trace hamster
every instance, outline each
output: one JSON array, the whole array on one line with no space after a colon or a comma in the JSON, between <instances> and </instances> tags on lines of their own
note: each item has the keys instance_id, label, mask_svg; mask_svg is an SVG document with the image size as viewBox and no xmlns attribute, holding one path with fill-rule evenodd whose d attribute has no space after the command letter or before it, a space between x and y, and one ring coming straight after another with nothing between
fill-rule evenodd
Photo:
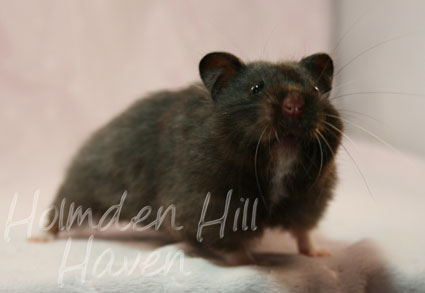
<instances>
[{"instance_id":1,"label":"hamster","mask_svg":"<svg viewBox=\"0 0 425 293\"><path fill-rule=\"evenodd\" d=\"M68 215L78 208L80 212L89 211L98 219L112 206L117 204L126 195L120 214L120 220L131 222L147 206L153 213L145 213L143 220L147 223L153 222L158 212L172 206L172 213L165 215L175 219L175 227L165 220L159 229L175 239L207 250L239 259L246 255L247 244L260 237L265 228L281 227L294 236L300 253L311 256L322 256L328 253L315 247L309 235L323 215L330 200L337 180L335 156L340 145L343 125L338 112L328 99L333 80L333 61L326 53L318 53L296 61L274 63L261 61L246 63L230 53L214 52L203 57L199 64L201 82L180 90L158 92L139 100L91 136L74 157L53 202L48 231L54 235L65 229L58 219L58 210ZM81 222L71 228L78 229ZM210 224L200 227L201 222Z\"/></svg>"}]
</instances>

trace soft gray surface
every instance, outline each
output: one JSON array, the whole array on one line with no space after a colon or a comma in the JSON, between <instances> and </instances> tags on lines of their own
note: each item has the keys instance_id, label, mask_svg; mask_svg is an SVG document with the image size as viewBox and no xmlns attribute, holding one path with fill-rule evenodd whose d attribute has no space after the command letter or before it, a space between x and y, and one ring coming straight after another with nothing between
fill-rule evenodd
<instances>
[{"instance_id":1,"label":"soft gray surface","mask_svg":"<svg viewBox=\"0 0 425 293\"><path fill-rule=\"evenodd\" d=\"M181 246L171 245L156 248L148 243L141 241L95 239L88 260L86 282L81 282L81 270L65 273L63 290L67 292L175 292L290 292L294 290L298 292L407 292L425 292L424 274L425 270L425 235L419 224L425 222L423 211L425 204L423 175L425 171L425 162L415 157L397 153L372 144L357 142L353 154L364 172L373 194L369 195L361 178L347 156L342 151L338 159L341 167L341 183L337 190L337 196L320 228L320 235L316 235L319 245L333 252L333 257L317 259L296 255L293 242L290 237L270 231L256 249L258 259L264 263L273 261L275 265L229 267L219 266L198 257L184 256L183 271L179 270L179 262L175 261L170 271L166 274L153 272L164 264L167 254L178 252ZM4 292L35 290L42 292L57 292L59 269L64 256L66 239L45 243L29 243L25 241L26 226L11 228L10 242L2 241L0 245L2 264L0 274ZM143 271L137 270L130 274L124 271L114 276L107 274L98 278L99 272L108 267L109 249L115 257L111 271L115 272L125 266L125 261L130 266L136 262L139 254L141 265L152 252L158 252L159 259L154 266ZM88 239L73 239L67 261L68 266L82 263L88 244ZM25 211L19 219L28 216L32 201L17 201L17 209ZM107 253L98 266L99 270L93 274L94 264L102 253ZM2 197L2 206L10 206L10 197Z\"/></svg>"}]
</instances>

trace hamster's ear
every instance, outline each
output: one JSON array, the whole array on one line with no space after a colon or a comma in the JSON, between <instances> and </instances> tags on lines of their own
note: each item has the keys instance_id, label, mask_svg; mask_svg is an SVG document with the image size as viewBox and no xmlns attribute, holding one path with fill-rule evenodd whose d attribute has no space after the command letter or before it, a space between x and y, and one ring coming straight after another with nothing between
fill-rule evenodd
<instances>
[{"instance_id":1,"label":"hamster's ear","mask_svg":"<svg viewBox=\"0 0 425 293\"><path fill-rule=\"evenodd\" d=\"M327 54L323 53L319 53L304 58L300 61L300 65L309 71L315 82L316 82L319 89L322 94L326 93L330 91L332 87L333 74L334 70L332 58Z\"/></svg>"},{"instance_id":2,"label":"hamster's ear","mask_svg":"<svg viewBox=\"0 0 425 293\"><path fill-rule=\"evenodd\" d=\"M199 69L201 78L203 82L212 95L214 97L217 92L235 75L246 66L244 64L240 59L233 55L229 53L223 52L214 52L208 54L202 58L199 65Z\"/></svg>"}]
</instances>

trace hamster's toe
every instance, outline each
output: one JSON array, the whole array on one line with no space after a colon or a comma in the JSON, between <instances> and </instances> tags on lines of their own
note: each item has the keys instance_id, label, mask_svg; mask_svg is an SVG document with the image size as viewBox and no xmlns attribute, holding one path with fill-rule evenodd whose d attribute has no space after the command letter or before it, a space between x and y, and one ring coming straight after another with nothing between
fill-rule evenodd
<instances>
[{"instance_id":1,"label":"hamster's toe","mask_svg":"<svg viewBox=\"0 0 425 293\"><path fill-rule=\"evenodd\" d=\"M323 257L332 256L332 254L328 251L324 249L313 249L305 251L300 251L301 254L311 257Z\"/></svg>"}]
</instances>

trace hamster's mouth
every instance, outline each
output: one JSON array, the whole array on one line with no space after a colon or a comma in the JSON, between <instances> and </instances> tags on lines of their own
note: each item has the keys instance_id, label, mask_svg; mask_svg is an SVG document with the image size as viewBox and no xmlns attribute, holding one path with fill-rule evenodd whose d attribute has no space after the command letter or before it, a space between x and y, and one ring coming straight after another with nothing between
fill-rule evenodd
<instances>
[{"instance_id":1,"label":"hamster's mouth","mask_svg":"<svg viewBox=\"0 0 425 293\"><path fill-rule=\"evenodd\" d=\"M277 131L276 132L276 140L277 138L281 138L284 140L292 141L296 142L300 142L307 139L311 136L312 131L312 127L308 127L304 126L306 127L300 127L288 129Z\"/></svg>"},{"instance_id":2,"label":"hamster's mouth","mask_svg":"<svg viewBox=\"0 0 425 293\"><path fill-rule=\"evenodd\" d=\"M277 129L274 131L274 135L270 135L271 139L271 145L272 145L278 148L288 148L293 149L300 148L304 144L314 138L314 128L312 124L308 126L304 125L303 127L293 127L289 129L287 128L282 129Z\"/></svg>"},{"instance_id":3,"label":"hamster's mouth","mask_svg":"<svg viewBox=\"0 0 425 293\"><path fill-rule=\"evenodd\" d=\"M289 147L291 147L292 148L297 146L300 141L300 139L294 135L290 134L283 137L282 138L280 144L282 144L282 146Z\"/></svg>"},{"instance_id":4,"label":"hamster's mouth","mask_svg":"<svg viewBox=\"0 0 425 293\"><path fill-rule=\"evenodd\" d=\"M270 128L270 132L263 136L265 137L269 137L271 145L273 145L279 148L292 148L290 149L300 148L301 146L314 139L314 133L317 126L317 122L316 119L311 118L309 119L304 119L296 121L286 120L282 120L278 121L275 125Z\"/></svg>"},{"instance_id":5,"label":"hamster's mouth","mask_svg":"<svg viewBox=\"0 0 425 293\"><path fill-rule=\"evenodd\" d=\"M273 149L277 148L278 149L284 148L287 149L295 149L298 147L302 140L301 138L293 134L278 135L276 132L276 137L272 140L271 144Z\"/></svg>"}]
</instances>

